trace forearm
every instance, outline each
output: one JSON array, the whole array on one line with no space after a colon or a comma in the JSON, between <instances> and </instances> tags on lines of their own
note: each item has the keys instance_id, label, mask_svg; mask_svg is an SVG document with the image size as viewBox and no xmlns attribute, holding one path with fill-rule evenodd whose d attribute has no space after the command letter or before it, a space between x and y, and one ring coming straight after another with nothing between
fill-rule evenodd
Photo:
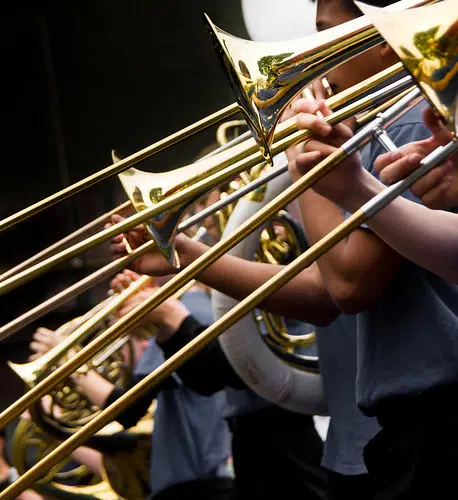
<instances>
[{"instance_id":1,"label":"forearm","mask_svg":"<svg viewBox=\"0 0 458 500\"><path fill-rule=\"evenodd\" d=\"M367 222L368 226L382 239L395 250L406 258L450 281L458 283L458 218L456 214L437 210L432 210L404 198L399 197ZM347 210L353 212L386 187L367 172L363 172L360 181L353 191L342 202Z\"/></svg>"},{"instance_id":2,"label":"forearm","mask_svg":"<svg viewBox=\"0 0 458 500\"><path fill-rule=\"evenodd\" d=\"M317 262L324 284L332 298L342 312L354 314L371 308L397 271L401 260L400 256L370 231L357 229L325 253ZM345 218L341 209L333 202L312 191L307 191L301 198L301 211L307 236L311 244L315 244L337 227L344 222Z\"/></svg>"},{"instance_id":3,"label":"forearm","mask_svg":"<svg viewBox=\"0 0 458 500\"><path fill-rule=\"evenodd\" d=\"M265 299L260 303L259 307L273 313L291 317L310 323L318 325L325 325L333 321L338 314L338 310L327 292L317 268L312 266L290 281L278 291ZM267 281L278 273L283 267L269 264L257 263L242 259L226 254L198 276L198 280L219 291L237 300L241 300L256 290ZM204 253L207 247L195 242L189 242L187 249L187 258L190 263Z\"/></svg>"}]
</instances>

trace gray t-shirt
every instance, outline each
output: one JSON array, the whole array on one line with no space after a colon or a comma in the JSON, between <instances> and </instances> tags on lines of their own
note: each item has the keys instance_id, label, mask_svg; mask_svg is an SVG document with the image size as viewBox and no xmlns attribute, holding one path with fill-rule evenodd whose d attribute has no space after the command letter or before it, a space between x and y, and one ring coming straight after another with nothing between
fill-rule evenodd
<instances>
[{"instance_id":1,"label":"gray t-shirt","mask_svg":"<svg viewBox=\"0 0 458 500\"><path fill-rule=\"evenodd\" d=\"M224 418L226 403L224 390L208 397L200 395L184 386L177 375L173 373L174 388L161 391L157 398L157 406L154 417L154 431L152 437L152 451L150 467L150 484L153 496L171 485L206 477L229 477L228 460L231 454L230 432ZM189 291L180 299L192 315L204 324L212 324L211 304L208 295L201 291ZM152 338L135 371L136 375L147 375L164 362L164 354Z\"/></svg>"},{"instance_id":2,"label":"gray t-shirt","mask_svg":"<svg viewBox=\"0 0 458 500\"><path fill-rule=\"evenodd\" d=\"M355 393L355 384L357 368L356 329L356 316L341 314L332 324L326 327L317 328L317 334L320 369L327 398L329 413L331 417L323 453L322 465L328 469L341 474L352 475L367 473L362 454L364 448L367 443L378 431L379 427L376 419L364 415L357 407Z\"/></svg>"},{"instance_id":3,"label":"gray t-shirt","mask_svg":"<svg viewBox=\"0 0 458 500\"><path fill-rule=\"evenodd\" d=\"M417 393L436 386L458 382L458 287L440 278L409 261L404 261L398 273L372 308L357 315L358 345L358 371L356 389L358 406L368 415L376 414L376 405L387 398ZM427 138L431 134L421 120L421 109L426 105L422 103L406 113L396 122L388 128L389 135L397 146ZM365 168L372 173L374 159L384 151L374 140L361 157ZM419 202L409 191L405 197Z\"/></svg>"}]
</instances>

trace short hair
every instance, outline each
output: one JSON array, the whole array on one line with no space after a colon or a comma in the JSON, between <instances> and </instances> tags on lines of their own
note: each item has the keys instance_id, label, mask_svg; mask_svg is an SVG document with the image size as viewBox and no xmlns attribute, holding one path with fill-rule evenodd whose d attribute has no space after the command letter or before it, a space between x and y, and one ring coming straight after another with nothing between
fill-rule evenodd
<instances>
[{"instance_id":1,"label":"short hair","mask_svg":"<svg viewBox=\"0 0 458 500\"><path fill-rule=\"evenodd\" d=\"M354 14L357 17L361 16L362 14L361 10L357 7L353 0L332 0L339 3L343 9L350 13ZM382 7L382 8L394 3L399 0L364 0L364 2L376 7ZM313 4L318 0L311 0Z\"/></svg>"}]
</instances>

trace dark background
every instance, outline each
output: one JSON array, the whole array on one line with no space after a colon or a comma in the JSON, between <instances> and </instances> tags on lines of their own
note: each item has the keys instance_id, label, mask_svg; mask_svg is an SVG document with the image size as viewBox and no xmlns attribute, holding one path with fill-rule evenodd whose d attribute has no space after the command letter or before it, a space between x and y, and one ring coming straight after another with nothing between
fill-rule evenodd
<instances>
[{"instance_id":1,"label":"dark background","mask_svg":"<svg viewBox=\"0 0 458 500\"><path fill-rule=\"evenodd\" d=\"M1 59L0 100L2 176L0 219L5 217L110 164L110 151L114 148L126 156L232 102L228 82L219 65L202 21L202 13L207 12L215 23L233 34L247 38L239 0L177 0L166 2L139 0L129 2L117 0L15 1L1 0L0 5L0 35ZM4 271L125 200L118 179L114 177L14 227L1 234L0 255L0 272ZM30 283L0 298L0 324L4 324L107 262L107 249L105 245L63 265ZM106 289L104 285L71 302L2 343L0 353L0 374L3 384L0 406L4 407L23 389L6 364L6 360L21 362L28 356L27 345L37 325L53 328L85 311L99 299ZM214 140L215 129L210 129L143 164L139 168L152 171L173 168L187 164L206 145Z\"/></svg>"}]
</instances>

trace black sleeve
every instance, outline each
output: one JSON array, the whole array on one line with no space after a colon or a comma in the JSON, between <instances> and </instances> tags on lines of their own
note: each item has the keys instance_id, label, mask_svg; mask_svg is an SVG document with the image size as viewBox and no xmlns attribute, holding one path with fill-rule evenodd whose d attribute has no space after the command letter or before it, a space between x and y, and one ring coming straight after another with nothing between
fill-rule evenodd
<instances>
[{"instance_id":1,"label":"black sleeve","mask_svg":"<svg viewBox=\"0 0 458 500\"><path fill-rule=\"evenodd\" d=\"M228 386L237 389L247 389L246 385L233 369L223 352L218 341L214 340L201 351L191 359L185 362L182 367L177 370L178 375L186 386L198 393L204 395L210 395ZM175 334L168 340L160 345L166 358L170 357L207 328L202 325L193 317L190 314L183 322Z\"/></svg>"},{"instance_id":2,"label":"black sleeve","mask_svg":"<svg viewBox=\"0 0 458 500\"><path fill-rule=\"evenodd\" d=\"M172 380L169 378L157 387L154 387L149 390L132 404L124 409L116 418L116 421L120 423L125 429L135 426L138 422L147 412L152 402L157 396L158 393L162 390L172 389L176 387ZM114 402L126 393L126 392L143 379L147 375L138 376L134 375L131 382L128 387L124 388L115 387L107 399L105 404L105 408Z\"/></svg>"}]
</instances>

